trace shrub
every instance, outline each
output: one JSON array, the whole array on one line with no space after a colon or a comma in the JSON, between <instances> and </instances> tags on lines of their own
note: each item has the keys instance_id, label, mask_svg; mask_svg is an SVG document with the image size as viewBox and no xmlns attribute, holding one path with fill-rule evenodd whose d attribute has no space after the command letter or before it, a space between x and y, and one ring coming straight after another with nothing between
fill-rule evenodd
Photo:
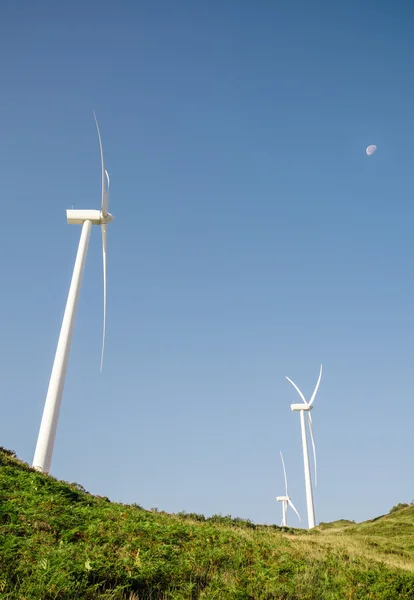
<instances>
[{"instance_id":1,"label":"shrub","mask_svg":"<svg viewBox=\"0 0 414 600\"><path fill-rule=\"evenodd\" d=\"M398 504L392 507L389 512L390 514L401 509L409 507L409 504L405 503L398 503Z\"/></svg>"}]
</instances>

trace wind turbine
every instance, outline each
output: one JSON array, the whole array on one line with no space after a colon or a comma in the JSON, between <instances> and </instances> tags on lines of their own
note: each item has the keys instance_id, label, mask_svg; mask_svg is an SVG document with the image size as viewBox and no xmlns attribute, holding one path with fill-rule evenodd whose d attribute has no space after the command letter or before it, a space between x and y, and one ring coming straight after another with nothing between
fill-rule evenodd
<instances>
[{"instance_id":1,"label":"wind turbine","mask_svg":"<svg viewBox=\"0 0 414 600\"><path fill-rule=\"evenodd\" d=\"M289 496L288 491L287 479L285 465L282 452L280 450L280 455L281 457L284 475L285 483L285 496L280 496L276 497L277 502L282 502L282 514L283 516L281 524L282 528L287 526L287 509L289 505L296 514L301 522L301 517L293 504Z\"/></svg>"},{"instance_id":2,"label":"wind turbine","mask_svg":"<svg viewBox=\"0 0 414 600\"><path fill-rule=\"evenodd\" d=\"M291 383L298 393L304 403L294 404L291 405L291 410L300 412L301 431L303 448L304 470L306 495L308 518L308 523L309 529L315 527L315 516L313 496L308 451L307 438L304 413L308 412L308 421L311 440L313 449L315 476L315 488L317 483L317 479L316 456L314 439L312 427L312 419L310 411L312 410L314 401L320 384L322 373L322 364L316 385L309 402L307 402L303 394L294 382L288 377L285 378Z\"/></svg>"},{"instance_id":3,"label":"wind turbine","mask_svg":"<svg viewBox=\"0 0 414 600\"><path fill-rule=\"evenodd\" d=\"M49 472L50 468L66 374L76 314L92 225L100 225L102 234L104 304L103 309L103 331L100 369L102 373L105 341L106 323L106 289L107 285L106 274L107 224L115 218L108 212L109 188L109 175L105 169L101 137L98 122L94 113L100 148L102 191L101 210L85 210L71 209L66 211L68 224L78 224L82 226L79 244L57 347L48 389L33 462L33 468L43 472Z\"/></svg>"}]
</instances>

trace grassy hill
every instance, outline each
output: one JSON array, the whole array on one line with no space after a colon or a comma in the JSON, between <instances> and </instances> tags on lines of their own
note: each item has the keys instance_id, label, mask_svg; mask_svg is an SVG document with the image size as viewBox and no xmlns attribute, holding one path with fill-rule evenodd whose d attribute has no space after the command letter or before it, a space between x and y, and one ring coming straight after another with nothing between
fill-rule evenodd
<instances>
[{"instance_id":1,"label":"grassy hill","mask_svg":"<svg viewBox=\"0 0 414 600\"><path fill-rule=\"evenodd\" d=\"M303 600L384 599L395 600L414 599L414 505L361 524L345 521L321 525L310 532L255 524L239 519L217 516L206 519L201 515L175 515L145 510L137 505L128 506L112 503L107 499L90 495L77 484L68 484L34 471L7 451L0 449L0 598L6 600L92 600L103 599L126 600Z\"/></svg>"}]
</instances>

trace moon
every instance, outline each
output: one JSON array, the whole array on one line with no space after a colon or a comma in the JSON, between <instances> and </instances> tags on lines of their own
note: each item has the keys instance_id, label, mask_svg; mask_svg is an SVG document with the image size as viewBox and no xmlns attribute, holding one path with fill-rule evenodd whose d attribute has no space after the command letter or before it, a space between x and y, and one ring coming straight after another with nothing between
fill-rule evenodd
<instances>
[{"instance_id":1,"label":"moon","mask_svg":"<svg viewBox=\"0 0 414 600\"><path fill-rule=\"evenodd\" d=\"M370 156L375 153L376 149L377 151L377 146L375 145L369 145L366 149L366 153L369 157Z\"/></svg>"}]
</instances>

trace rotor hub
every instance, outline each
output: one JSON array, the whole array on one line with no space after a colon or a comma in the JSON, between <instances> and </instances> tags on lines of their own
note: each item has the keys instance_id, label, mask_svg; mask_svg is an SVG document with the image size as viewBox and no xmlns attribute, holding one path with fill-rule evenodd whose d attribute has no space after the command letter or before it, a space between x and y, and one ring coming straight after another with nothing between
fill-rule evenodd
<instances>
[{"instance_id":1,"label":"rotor hub","mask_svg":"<svg viewBox=\"0 0 414 600\"><path fill-rule=\"evenodd\" d=\"M108 212L104 217L101 212L101 224L106 224L114 220L114 216Z\"/></svg>"}]
</instances>

